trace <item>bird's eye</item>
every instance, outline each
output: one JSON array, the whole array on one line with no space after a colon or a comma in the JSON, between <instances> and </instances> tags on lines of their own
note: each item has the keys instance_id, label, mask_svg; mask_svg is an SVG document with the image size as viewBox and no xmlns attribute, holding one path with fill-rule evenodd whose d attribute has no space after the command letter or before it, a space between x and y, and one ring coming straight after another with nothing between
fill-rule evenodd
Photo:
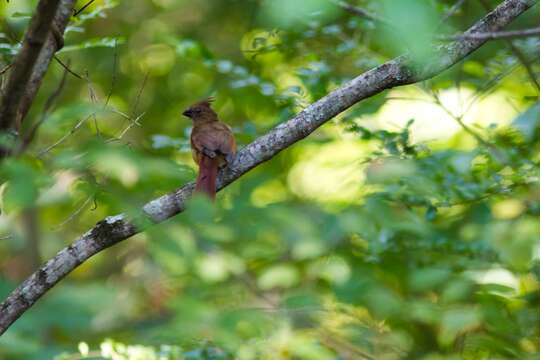
<instances>
[{"instance_id":1,"label":"bird's eye","mask_svg":"<svg viewBox=\"0 0 540 360\"><path fill-rule=\"evenodd\" d=\"M193 110L195 111L194 112L198 114L199 114L203 111L201 109L197 108Z\"/></svg>"}]
</instances>

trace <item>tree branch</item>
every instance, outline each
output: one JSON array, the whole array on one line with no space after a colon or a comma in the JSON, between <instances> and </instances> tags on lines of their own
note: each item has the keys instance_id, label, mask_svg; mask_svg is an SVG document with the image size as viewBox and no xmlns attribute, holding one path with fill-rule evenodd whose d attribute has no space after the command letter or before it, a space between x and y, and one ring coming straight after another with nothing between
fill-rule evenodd
<instances>
[{"instance_id":1,"label":"tree branch","mask_svg":"<svg viewBox=\"0 0 540 360\"><path fill-rule=\"evenodd\" d=\"M334 4L350 14L354 15L376 22L389 26L392 26L387 20L362 8L352 5L344 1L338 0L331 0Z\"/></svg>"},{"instance_id":2,"label":"tree branch","mask_svg":"<svg viewBox=\"0 0 540 360\"><path fill-rule=\"evenodd\" d=\"M540 37L540 28L531 28L529 29L518 30L510 31L488 32L484 33L468 34L460 34L449 36L444 36L440 37L441 39L454 41L458 40L467 39L492 40L499 39L512 39L517 38L536 37Z\"/></svg>"},{"instance_id":3,"label":"tree branch","mask_svg":"<svg viewBox=\"0 0 540 360\"><path fill-rule=\"evenodd\" d=\"M41 111L40 119L33 125L26 135L19 133L20 139L18 146L14 152L15 156L23 153L26 149L31 143L37 134L38 130L47 118L52 107L57 99L61 94L67 79L68 72L66 67L63 75L58 86L46 101L42 110Z\"/></svg>"},{"instance_id":4,"label":"tree branch","mask_svg":"<svg viewBox=\"0 0 540 360\"><path fill-rule=\"evenodd\" d=\"M241 150L231 165L219 173L218 189L222 189L256 166L270 159L288 147L304 138L338 114L360 101L388 89L398 86L410 84L430 78L445 70L465 57L485 43L486 39L465 39L434 49L433 61L415 70L409 55L404 55L383 64L355 78L341 87L309 106L293 118L279 125ZM183 211L195 185L190 183L173 192L151 201L145 205L139 218L130 220L123 214L108 217L98 223L69 246L63 249L12 292L0 306L0 334L6 331L12 323L26 311L44 294L80 264L101 251L142 231L150 223L159 223ZM498 31L539 1L537 0L505 0L494 10L468 30L465 34L481 33Z\"/></svg>"},{"instance_id":5,"label":"tree branch","mask_svg":"<svg viewBox=\"0 0 540 360\"><path fill-rule=\"evenodd\" d=\"M31 21L20 50L15 59L4 92L0 106L0 133L19 128L35 97L54 53L63 45L62 35L69 19L75 0L40 0Z\"/></svg>"}]
</instances>

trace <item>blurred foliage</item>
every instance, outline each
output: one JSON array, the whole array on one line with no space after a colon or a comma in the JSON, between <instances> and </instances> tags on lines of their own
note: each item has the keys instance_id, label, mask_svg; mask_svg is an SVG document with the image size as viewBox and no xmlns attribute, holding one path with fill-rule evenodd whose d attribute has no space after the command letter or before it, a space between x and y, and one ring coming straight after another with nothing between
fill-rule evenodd
<instances>
[{"instance_id":1,"label":"blurred foliage","mask_svg":"<svg viewBox=\"0 0 540 360\"><path fill-rule=\"evenodd\" d=\"M90 259L55 287L0 338L0 358L11 359L384 359L540 359L540 166L540 95L521 61L504 41L492 42L436 78L407 88L388 91L358 104L310 136L222 191L215 206L196 196L186 212ZM28 135L35 123L44 122L24 154L0 164L1 187L0 244L0 295L4 297L39 265L109 214L137 212L143 203L194 179L195 171L189 148L190 123L179 114L192 102L213 94L220 117L231 125L241 147L349 79L407 50L421 63L429 58L432 35L458 33L486 14L480 2L431 0L381 1L350 1L389 22L389 27L344 11L331 1L209 0L97 0L70 20L65 48L56 55L71 71L59 96L51 99L66 69L54 60L21 132ZM37 0L0 1L0 69L12 61ZM532 38L513 41L534 74L540 78L540 40ZM515 28L536 27L540 11L537 6L518 20ZM48 100L55 100L52 109L44 106Z\"/></svg>"}]
</instances>

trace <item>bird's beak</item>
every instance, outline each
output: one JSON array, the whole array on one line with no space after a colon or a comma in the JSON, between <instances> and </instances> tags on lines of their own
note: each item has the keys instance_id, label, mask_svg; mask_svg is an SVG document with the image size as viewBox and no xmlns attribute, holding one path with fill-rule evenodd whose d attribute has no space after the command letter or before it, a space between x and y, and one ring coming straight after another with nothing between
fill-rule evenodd
<instances>
[{"instance_id":1,"label":"bird's beak","mask_svg":"<svg viewBox=\"0 0 540 360\"><path fill-rule=\"evenodd\" d=\"M189 109L186 110L181 114L189 118L191 118L192 114L192 111Z\"/></svg>"}]
</instances>

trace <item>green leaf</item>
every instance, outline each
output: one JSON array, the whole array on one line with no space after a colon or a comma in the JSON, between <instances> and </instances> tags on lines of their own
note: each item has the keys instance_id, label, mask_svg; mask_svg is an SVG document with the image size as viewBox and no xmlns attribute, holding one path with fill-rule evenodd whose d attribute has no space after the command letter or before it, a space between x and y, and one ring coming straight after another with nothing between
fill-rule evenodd
<instances>
[{"instance_id":1,"label":"green leaf","mask_svg":"<svg viewBox=\"0 0 540 360\"><path fill-rule=\"evenodd\" d=\"M409 282L412 289L419 291L423 291L435 288L441 285L447 281L451 274L451 273L448 269L434 268L428 268L426 269L420 269L415 271L411 276Z\"/></svg>"},{"instance_id":2,"label":"green leaf","mask_svg":"<svg viewBox=\"0 0 540 360\"><path fill-rule=\"evenodd\" d=\"M12 19L13 18L24 19L30 19L32 17L32 13L28 12L15 12L11 14Z\"/></svg>"},{"instance_id":3,"label":"green leaf","mask_svg":"<svg viewBox=\"0 0 540 360\"><path fill-rule=\"evenodd\" d=\"M121 45L125 43L125 39L121 37L114 38L106 37L102 37L104 38L99 38L88 40L78 44L64 46L58 53L63 53L85 49L101 48L102 47L109 48L113 48L117 46Z\"/></svg>"},{"instance_id":4,"label":"green leaf","mask_svg":"<svg viewBox=\"0 0 540 360\"><path fill-rule=\"evenodd\" d=\"M35 204L38 194L38 180L39 174L29 165L21 161L12 160L4 163L1 169L2 176L7 182L7 187L3 195L3 203L5 208L10 210L23 208L31 206Z\"/></svg>"},{"instance_id":5,"label":"green leaf","mask_svg":"<svg viewBox=\"0 0 540 360\"><path fill-rule=\"evenodd\" d=\"M258 279L257 283L260 288L264 290L276 288L288 288L294 286L299 281L300 277L297 269L293 265L285 264L280 265L276 265L265 270Z\"/></svg>"}]
</instances>

